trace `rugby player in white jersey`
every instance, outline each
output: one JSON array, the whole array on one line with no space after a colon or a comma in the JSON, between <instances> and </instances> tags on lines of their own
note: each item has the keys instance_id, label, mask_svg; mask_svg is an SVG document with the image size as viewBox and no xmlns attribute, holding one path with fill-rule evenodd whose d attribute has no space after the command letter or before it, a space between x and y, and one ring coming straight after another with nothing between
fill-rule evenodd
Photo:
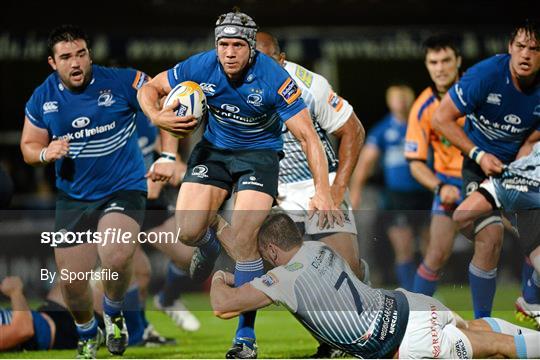
<instances>
[{"instance_id":1,"label":"rugby player in white jersey","mask_svg":"<svg viewBox=\"0 0 540 360\"><path fill-rule=\"evenodd\" d=\"M285 306L316 338L344 351L353 356L365 358L480 358L489 357L534 358L540 356L540 332L516 326L501 319L489 318L465 321L434 298L400 289L394 290L373 289L361 282L343 259L330 248L321 242L304 242L293 220L284 214L271 214L259 229L258 238L259 250L264 259L276 267L263 276L234 289L234 274L217 271L212 279L211 302L215 315L226 320L244 312L262 308L273 303Z\"/></svg>"},{"instance_id":2,"label":"rugby player in white jersey","mask_svg":"<svg viewBox=\"0 0 540 360\"><path fill-rule=\"evenodd\" d=\"M359 155L360 149L364 141L365 132L351 105L333 91L331 86L324 77L308 70L297 64L285 60L285 53L281 52L276 38L271 33L257 31L257 50L272 57L282 65L302 90L302 97L308 108L315 128L323 144L328 160L332 196L336 206L341 208L345 215L344 227L329 227L321 229L317 224L317 218L309 218L308 205L310 198L315 193L313 178L300 142L288 131L283 134L285 156L280 162L278 202L280 208L286 210L309 240L321 240L345 258L357 276L362 279L364 275L363 266L367 265L364 261L360 262L357 246L357 231L348 194L347 185ZM337 157L329 138L329 134L335 135L340 142Z\"/></svg>"}]
</instances>

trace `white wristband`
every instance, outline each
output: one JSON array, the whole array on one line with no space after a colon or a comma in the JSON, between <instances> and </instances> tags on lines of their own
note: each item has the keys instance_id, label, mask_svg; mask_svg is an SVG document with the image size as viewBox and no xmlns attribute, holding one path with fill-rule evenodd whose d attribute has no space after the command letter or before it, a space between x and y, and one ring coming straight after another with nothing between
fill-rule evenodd
<instances>
[{"instance_id":1,"label":"white wristband","mask_svg":"<svg viewBox=\"0 0 540 360\"><path fill-rule=\"evenodd\" d=\"M39 158L40 162L45 164L49 162L46 159L46 153L48 149L49 148L45 147L40 151Z\"/></svg>"},{"instance_id":2,"label":"white wristband","mask_svg":"<svg viewBox=\"0 0 540 360\"><path fill-rule=\"evenodd\" d=\"M480 165L480 162L482 158L485 154L485 151L482 150L478 147L476 146L472 148L469 153L468 156L478 164Z\"/></svg>"}]
</instances>

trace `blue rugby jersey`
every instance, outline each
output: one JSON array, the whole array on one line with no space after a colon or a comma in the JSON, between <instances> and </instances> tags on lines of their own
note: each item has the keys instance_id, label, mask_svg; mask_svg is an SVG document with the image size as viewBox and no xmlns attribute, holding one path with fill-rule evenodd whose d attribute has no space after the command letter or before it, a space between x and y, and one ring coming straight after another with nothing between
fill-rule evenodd
<instances>
[{"instance_id":1,"label":"blue rugby jersey","mask_svg":"<svg viewBox=\"0 0 540 360\"><path fill-rule=\"evenodd\" d=\"M148 78L144 73L131 69L109 68L92 65L92 79L85 89L80 92L72 92L62 84L56 72L52 74L36 89L26 105L25 113L30 122L37 127L48 130L51 139L64 138L69 139L70 147L69 156L55 162L57 188L76 200L98 200L120 190L135 190L146 191L145 170L141 153L137 143L135 115L140 109L136 96L138 90Z\"/></svg>"},{"instance_id":2,"label":"blue rugby jersey","mask_svg":"<svg viewBox=\"0 0 540 360\"><path fill-rule=\"evenodd\" d=\"M208 106L208 122L203 137L215 146L222 149L238 150L242 149L268 149L278 151L282 150L283 142L281 136L284 123L306 107L300 96L301 90L284 69L273 59L257 51L253 62L246 72L242 81L238 83L231 82L226 75L218 59L216 50L211 50L193 56L179 63L173 68L167 71L169 83L172 88L184 81L190 80L198 83L206 95Z\"/></svg>"},{"instance_id":3,"label":"blue rugby jersey","mask_svg":"<svg viewBox=\"0 0 540 360\"><path fill-rule=\"evenodd\" d=\"M507 164L514 160L521 145L533 130L540 130L540 85L526 93L520 92L513 84L509 65L511 56L507 54L499 54L484 60L467 70L463 77L448 91L455 106L467 117L464 130L473 143L481 149L498 157L503 163Z\"/></svg>"},{"instance_id":4,"label":"blue rugby jersey","mask_svg":"<svg viewBox=\"0 0 540 360\"><path fill-rule=\"evenodd\" d=\"M366 139L366 144L370 144L376 146L382 154L382 163L385 185L390 190L403 192L424 190L424 188L415 180L410 171L409 164L404 155L405 139L407 127L407 123L399 121L392 116L392 114L388 114L371 129Z\"/></svg>"}]
</instances>

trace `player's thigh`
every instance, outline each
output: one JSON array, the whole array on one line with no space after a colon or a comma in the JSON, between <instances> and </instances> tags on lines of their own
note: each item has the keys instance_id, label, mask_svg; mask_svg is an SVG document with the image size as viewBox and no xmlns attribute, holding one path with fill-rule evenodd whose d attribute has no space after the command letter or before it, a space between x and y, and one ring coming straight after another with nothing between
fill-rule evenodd
<instances>
[{"instance_id":1,"label":"player's thigh","mask_svg":"<svg viewBox=\"0 0 540 360\"><path fill-rule=\"evenodd\" d=\"M351 233L342 232L338 232L332 234L328 236L322 237L321 240L345 259L349 264L358 263L359 259L358 245L356 235Z\"/></svg>"},{"instance_id":2,"label":"player's thigh","mask_svg":"<svg viewBox=\"0 0 540 360\"><path fill-rule=\"evenodd\" d=\"M479 191L475 191L468 196L460 205L456 210L453 215L453 219L458 223L465 224L478 218L483 215L489 214L492 210L492 206L490 202Z\"/></svg>"},{"instance_id":3,"label":"player's thigh","mask_svg":"<svg viewBox=\"0 0 540 360\"><path fill-rule=\"evenodd\" d=\"M97 248L96 244L89 243L85 243L76 246L66 247L59 247L54 249L56 264L59 272L65 269L74 272L82 272L89 271L96 266L97 258Z\"/></svg>"},{"instance_id":4,"label":"player's thigh","mask_svg":"<svg viewBox=\"0 0 540 360\"><path fill-rule=\"evenodd\" d=\"M177 202L177 208L175 216L176 220L176 225L180 228L181 238L182 242L189 244L197 240L203 235L211 221L228 195L228 191L217 186L197 183L183 183L181 187Z\"/></svg>"},{"instance_id":5,"label":"player's thigh","mask_svg":"<svg viewBox=\"0 0 540 360\"><path fill-rule=\"evenodd\" d=\"M138 244L138 237L140 229L140 223L132 217L125 213L119 212L108 212L101 217L98 223L97 232L102 234L103 239L102 243L98 244L98 253L101 261L104 267L122 268L128 265L132 259Z\"/></svg>"}]
</instances>

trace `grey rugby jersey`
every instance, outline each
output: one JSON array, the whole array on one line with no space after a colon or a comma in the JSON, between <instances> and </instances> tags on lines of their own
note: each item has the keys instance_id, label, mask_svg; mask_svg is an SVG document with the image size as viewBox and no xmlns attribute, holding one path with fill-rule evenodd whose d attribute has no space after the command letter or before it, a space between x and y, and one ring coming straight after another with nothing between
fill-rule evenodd
<instances>
[{"instance_id":1,"label":"grey rugby jersey","mask_svg":"<svg viewBox=\"0 0 540 360\"><path fill-rule=\"evenodd\" d=\"M275 268L262 277L251 281L252 286L263 292L275 302L288 308L295 316L313 335L321 340L345 351L353 356L365 358L380 358L392 355L399 345L406 329L409 311L408 303L402 292L370 288L357 279L346 262L331 249L322 243L309 241L304 243L298 252L287 265Z\"/></svg>"},{"instance_id":2,"label":"grey rugby jersey","mask_svg":"<svg viewBox=\"0 0 540 360\"><path fill-rule=\"evenodd\" d=\"M330 172L336 171L338 164L338 159L333 149L327 134L332 133L343 126L353 112L353 108L349 103L334 92L326 79L322 76L312 72L292 62L286 62L285 69L299 86L302 92L302 97L309 110L316 131L322 143L326 153ZM285 156L280 162L279 183L290 183L313 179L305 156L300 143L285 127L283 137L283 149Z\"/></svg>"}]
</instances>

